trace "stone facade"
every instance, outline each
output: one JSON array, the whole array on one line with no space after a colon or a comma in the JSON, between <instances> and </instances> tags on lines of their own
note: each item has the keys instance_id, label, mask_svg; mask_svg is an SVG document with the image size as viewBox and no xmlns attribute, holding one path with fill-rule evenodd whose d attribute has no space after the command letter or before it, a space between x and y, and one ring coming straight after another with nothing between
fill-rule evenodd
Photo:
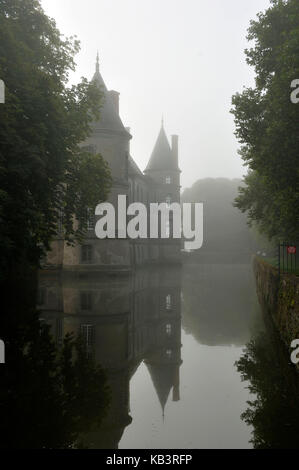
<instances>
[{"instance_id":1,"label":"stone facade","mask_svg":"<svg viewBox=\"0 0 299 470\"><path fill-rule=\"evenodd\" d=\"M287 274L282 275L279 279L278 270L266 262L256 257L253 259L253 267L256 280L257 292L260 303L264 311L272 320L287 348L290 349L292 341L299 338L299 280L298 276ZM299 372L299 363L296 368Z\"/></svg>"},{"instance_id":2,"label":"stone facade","mask_svg":"<svg viewBox=\"0 0 299 470\"><path fill-rule=\"evenodd\" d=\"M113 181L112 187L108 201L117 209L118 195L126 195L128 203L137 202L142 202L148 207L151 202L180 202L180 172L178 164L178 136L172 136L172 147L170 147L164 128L163 122L154 150L144 173L140 170L130 154L130 141L132 137L128 128L124 127L119 115L119 94L115 91L108 91L100 73L99 62L97 57L96 69L93 80L103 93L103 98L100 121L93 123L91 136L81 145L94 153L100 153L109 165ZM95 235L93 218L83 244L73 247L67 246L63 239L58 237L53 243L52 250L48 256L46 264L47 268L58 268L68 270L80 270L84 271L105 270L126 271L137 265L160 263L180 263L181 241L173 238L152 240L146 239L131 240L118 238L101 240L97 239Z\"/></svg>"}]
</instances>

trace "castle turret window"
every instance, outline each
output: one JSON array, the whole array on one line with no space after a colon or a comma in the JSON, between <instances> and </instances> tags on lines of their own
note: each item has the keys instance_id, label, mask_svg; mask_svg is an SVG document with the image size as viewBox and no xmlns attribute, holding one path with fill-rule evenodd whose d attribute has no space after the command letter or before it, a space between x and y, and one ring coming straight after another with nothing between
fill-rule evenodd
<instances>
[{"instance_id":1,"label":"castle turret window","mask_svg":"<svg viewBox=\"0 0 299 470\"><path fill-rule=\"evenodd\" d=\"M166 334L169 336L171 336L172 332L172 326L171 324L167 324L166 327Z\"/></svg>"},{"instance_id":2,"label":"castle turret window","mask_svg":"<svg viewBox=\"0 0 299 470\"><path fill-rule=\"evenodd\" d=\"M167 310L171 310L172 306L172 301L171 296L169 293L166 297L166 308Z\"/></svg>"}]
</instances>

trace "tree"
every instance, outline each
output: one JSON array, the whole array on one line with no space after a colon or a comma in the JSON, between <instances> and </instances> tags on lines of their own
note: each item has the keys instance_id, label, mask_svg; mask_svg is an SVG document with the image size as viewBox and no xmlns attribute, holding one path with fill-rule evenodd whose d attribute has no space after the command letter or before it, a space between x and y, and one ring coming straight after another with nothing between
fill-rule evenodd
<instances>
[{"instance_id":1,"label":"tree","mask_svg":"<svg viewBox=\"0 0 299 470\"><path fill-rule=\"evenodd\" d=\"M36 317L32 315L29 329L24 327L22 339L8 348L9 364L2 375L0 390L0 402L1 418L0 429L1 439L0 448L4 449L13 448L18 449L23 448L46 448L55 449L80 447L82 436L99 429L108 409L110 401L110 390L107 384L106 374L93 358L87 358L84 348L80 342L70 335L66 336L61 351L57 349L50 335L49 327L40 325Z\"/></svg>"},{"instance_id":2,"label":"tree","mask_svg":"<svg viewBox=\"0 0 299 470\"><path fill-rule=\"evenodd\" d=\"M92 120L99 117L101 95L96 86L84 79L76 86L67 87L69 72L75 68L74 55L79 51L79 43L75 38L65 39L57 29L54 21L45 15L38 0L0 0L0 76L6 87L6 103L0 105L0 254L2 277L18 263L28 262L37 265L41 253L48 248L57 231L58 221L62 213L66 239L72 242L83 237L87 207L92 207L106 199L111 183L110 173L107 165L100 155L93 155L80 145L88 136Z\"/></svg>"},{"instance_id":3,"label":"tree","mask_svg":"<svg viewBox=\"0 0 299 470\"><path fill-rule=\"evenodd\" d=\"M278 334L270 323L267 327L267 333L261 333L250 341L246 346L241 357L235 364L237 369L248 388L251 395L250 399L247 403L248 407L240 416L247 425L252 427L252 437L251 442L255 449L298 449L298 421L299 417L298 398L299 387L298 376L294 366L289 361L289 355Z\"/></svg>"},{"instance_id":4,"label":"tree","mask_svg":"<svg viewBox=\"0 0 299 470\"><path fill-rule=\"evenodd\" d=\"M298 130L299 104L292 103L290 97L292 91L291 84L293 80L299 78L299 4L297 0L271 0L271 7L264 13L258 14L258 21L252 21L249 30L248 40L255 41L254 47L246 51L247 63L255 68L256 75L255 88L247 88L241 94L237 93L232 99L236 128L236 135L242 145L240 153L245 163L249 168L249 172L245 179L246 186L241 189L235 205L243 212L247 212L250 224L256 223L260 231L272 239L297 240L299 231L298 222L298 176L299 134Z\"/></svg>"}]
</instances>

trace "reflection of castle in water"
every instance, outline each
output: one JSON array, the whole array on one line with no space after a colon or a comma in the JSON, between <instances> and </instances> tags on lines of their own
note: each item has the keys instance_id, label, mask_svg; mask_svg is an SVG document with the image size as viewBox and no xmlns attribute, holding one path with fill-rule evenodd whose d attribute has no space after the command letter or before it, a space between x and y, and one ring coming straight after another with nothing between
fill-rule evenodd
<instances>
[{"instance_id":1,"label":"reflection of castle in water","mask_svg":"<svg viewBox=\"0 0 299 470\"><path fill-rule=\"evenodd\" d=\"M64 335L71 332L82 333L88 354L94 354L96 359L107 371L112 394L110 410L100 431L88 437L87 447L104 448L116 448L126 426L132 421L129 412L129 386L130 380L143 360L146 364L164 414L164 409L171 391L173 401L180 400L179 388L179 371L181 362L181 269L172 265L171 269L166 268L137 270L132 277L91 276L79 274L71 276L58 276L53 273L41 273L39 296L39 307L42 311L42 318L51 325L53 334L58 344L62 342Z\"/></svg>"}]
</instances>

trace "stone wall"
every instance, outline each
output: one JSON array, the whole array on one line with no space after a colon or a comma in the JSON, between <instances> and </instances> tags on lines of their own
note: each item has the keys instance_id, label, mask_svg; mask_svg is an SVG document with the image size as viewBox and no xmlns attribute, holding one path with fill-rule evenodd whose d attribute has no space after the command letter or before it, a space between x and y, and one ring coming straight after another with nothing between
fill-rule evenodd
<instances>
[{"instance_id":1,"label":"stone wall","mask_svg":"<svg viewBox=\"0 0 299 470\"><path fill-rule=\"evenodd\" d=\"M253 261L254 272L256 280L257 292L260 304L265 312L270 315L279 332L282 339L289 349L292 341L299 338L299 277L294 275L282 275L279 280L278 270L260 258L255 257Z\"/></svg>"}]
</instances>

